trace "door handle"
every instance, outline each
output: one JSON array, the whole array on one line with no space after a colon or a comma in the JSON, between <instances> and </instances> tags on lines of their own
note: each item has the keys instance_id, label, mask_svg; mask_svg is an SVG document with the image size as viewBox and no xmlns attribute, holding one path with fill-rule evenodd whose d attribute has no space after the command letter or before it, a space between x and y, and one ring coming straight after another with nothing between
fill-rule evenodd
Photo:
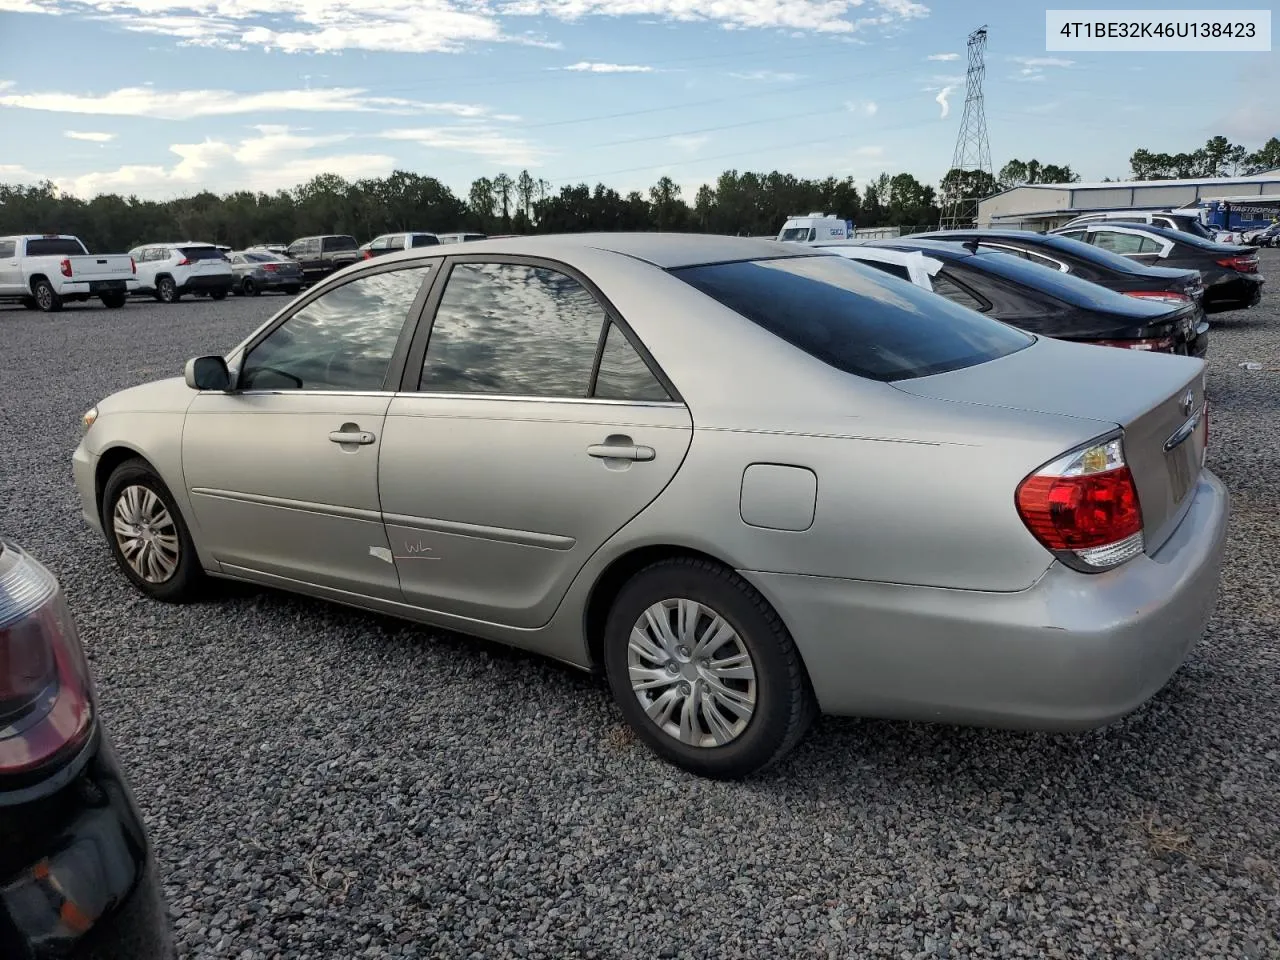
<instances>
[{"instance_id":1,"label":"door handle","mask_svg":"<svg viewBox=\"0 0 1280 960\"><path fill-rule=\"evenodd\" d=\"M375 435L371 432L365 431L349 431L340 430L330 432L328 436L329 441L340 444L353 444L366 445L374 443L375 439Z\"/></svg>"},{"instance_id":2,"label":"door handle","mask_svg":"<svg viewBox=\"0 0 1280 960\"><path fill-rule=\"evenodd\" d=\"M649 446L630 444L606 444L591 444L587 449L588 455L595 458L638 461L645 462L655 460L655 449Z\"/></svg>"}]
</instances>

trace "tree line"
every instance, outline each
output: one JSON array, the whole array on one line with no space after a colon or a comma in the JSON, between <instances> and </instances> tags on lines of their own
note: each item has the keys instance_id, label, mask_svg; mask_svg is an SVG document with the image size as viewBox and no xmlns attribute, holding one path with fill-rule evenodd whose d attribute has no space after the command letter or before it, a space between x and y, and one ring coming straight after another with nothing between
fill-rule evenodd
<instances>
[{"instance_id":1,"label":"tree line","mask_svg":"<svg viewBox=\"0 0 1280 960\"><path fill-rule=\"evenodd\" d=\"M996 173L952 169L935 188L908 173L883 173L858 187L852 177L802 178L789 173L728 170L688 198L670 177L663 177L645 191L620 192L602 183L564 185L558 189L525 171L475 179L462 197L436 178L398 169L387 177L351 180L325 173L295 188L273 192L238 191L221 195L208 191L163 201L105 193L86 199L64 194L50 181L35 185L0 184L0 233L65 233L79 236L95 251L123 251L148 242L189 239L221 243L237 248L263 243L287 243L296 237L326 233L351 234L363 242L382 233L404 230L475 231L491 234L637 230L687 231L747 235L774 235L788 216L822 210L862 226L932 227L939 223L943 210L952 200L980 198L1025 183L1077 182L1079 177L1069 166L1014 158ZM1130 160L1135 180L1250 173L1280 167L1280 139L1273 137L1253 154L1219 136L1193 152L1168 155L1137 149Z\"/></svg>"}]
</instances>

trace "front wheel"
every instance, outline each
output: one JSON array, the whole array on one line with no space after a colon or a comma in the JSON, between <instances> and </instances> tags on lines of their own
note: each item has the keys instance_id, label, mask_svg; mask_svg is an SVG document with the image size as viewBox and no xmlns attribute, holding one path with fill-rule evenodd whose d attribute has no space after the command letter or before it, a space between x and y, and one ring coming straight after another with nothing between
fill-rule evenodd
<instances>
[{"instance_id":1,"label":"front wheel","mask_svg":"<svg viewBox=\"0 0 1280 960\"><path fill-rule=\"evenodd\" d=\"M125 306L127 298L126 293L112 293L101 295L100 299L103 305L109 309L119 309Z\"/></svg>"},{"instance_id":2,"label":"front wheel","mask_svg":"<svg viewBox=\"0 0 1280 960\"><path fill-rule=\"evenodd\" d=\"M679 557L641 569L619 592L608 617L604 641L605 668L613 694L630 726L659 756L691 772L718 779L737 779L759 771L781 758L799 742L816 714L816 703L798 650L777 613L751 585L728 568L703 560Z\"/></svg>"},{"instance_id":3,"label":"front wheel","mask_svg":"<svg viewBox=\"0 0 1280 960\"><path fill-rule=\"evenodd\" d=\"M124 462L112 472L104 488L101 512L111 551L121 569L136 588L148 596L165 602L184 603L198 598L204 581L204 576L187 527L168 488L146 461L134 458Z\"/></svg>"},{"instance_id":4,"label":"front wheel","mask_svg":"<svg viewBox=\"0 0 1280 960\"><path fill-rule=\"evenodd\" d=\"M40 278L33 286L33 295L35 303L39 310L48 313L60 311L63 306L63 300L53 289L48 280Z\"/></svg>"}]
</instances>

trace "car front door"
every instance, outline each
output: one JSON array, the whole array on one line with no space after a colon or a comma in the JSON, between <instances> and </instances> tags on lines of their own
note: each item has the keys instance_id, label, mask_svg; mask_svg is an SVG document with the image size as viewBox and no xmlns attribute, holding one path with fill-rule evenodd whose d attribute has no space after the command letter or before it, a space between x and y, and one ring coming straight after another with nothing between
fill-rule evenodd
<instances>
[{"instance_id":1,"label":"car front door","mask_svg":"<svg viewBox=\"0 0 1280 960\"><path fill-rule=\"evenodd\" d=\"M400 588L379 509L377 478L385 415L391 396L386 377L399 374L399 364L423 300L431 265L411 264L364 274L308 298L234 359L236 390L199 393L188 410L183 437L183 468L202 542L228 572L269 583L301 582L385 600L400 600Z\"/></svg>"},{"instance_id":2,"label":"car front door","mask_svg":"<svg viewBox=\"0 0 1280 960\"><path fill-rule=\"evenodd\" d=\"M0 240L0 294L11 296L27 293L22 280L22 274L20 262L17 253L17 240Z\"/></svg>"},{"instance_id":3,"label":"car front door","mask_svg":"<svg viewBox=\"0 0 1280 960\"><path fill-rule=\"evenodd\" d=\"M561 264L526 259L461 256L436 284L425 318L408 356L402 388L388 410L379 473L382 509L406 602L457 617L528 628L546 624L588 557L659 495L677 472L691 440L692 416L622 321L584 278Z\"/></svg>"}]
</instances>

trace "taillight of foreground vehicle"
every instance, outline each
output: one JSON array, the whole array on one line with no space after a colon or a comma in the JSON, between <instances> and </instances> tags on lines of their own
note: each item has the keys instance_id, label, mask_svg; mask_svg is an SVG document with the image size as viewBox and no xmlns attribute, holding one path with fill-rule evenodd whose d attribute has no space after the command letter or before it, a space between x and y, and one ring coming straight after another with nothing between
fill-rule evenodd
<instances>
[{"instance_id":1,"label":"taillight of foreground vehicle","mask_svg":"<svg viewBox=\"0 0 1280 960\"><path fill-rule=\"evenodd\" d=\"M94 710L92 688L88 668L73 622L54 576L20 550L3 544L0 555L0 783L39 779L76 755L91 735Z\"/></svg>"},{"instance_id":2,"label":"taillight of foreground vehicle","mask_svg":"<svg viewBox=\"0 0 1280 960\"><path fill-rule=\"evenodd\" d=\"M1184 294L1172 291L1126 291L1125 295L1132 297L1179 306L1189 303L1191 298Z\"/></svg>"},{"instance_id":3,"label":"taillight of foreground vehicle","mask_svg":"<svg viewBox=\"0 0 1280 960\"><path fill-rule=\"evenodd\" d=\"M1114 567L1144 552L1143 518L1134 479L1125 460L1122 438L1113 435L1072 451L1036 470L1020 483L1014 496L1018 512L1032 534L1062 562L1082 572L1097 572Z\"/></svg>"},{"instance_id":4,"label":"taillight of foreground vehicle","mask_svg":"<svg viewBox=\"0 0 1280 960\"><path fill-rule=\"evenodd\" d=\"M1127 340L1109 340L1087 341L1093 345L1121 348L1135 350L1155 352L1174 352L1176 347L1176 338L1170 337Z\"/></svg>"},{"instance_id":5,"label":"taillight of foreground vehicle","mask_svg":"<svg viewBox=\"0 0 1280 960\"><path fill-rule=\"evenodd\" d=\"M1243 273L1257 273L1259 261L1257 255L1241 255L1216 260L1217 265Z\"/></svg>"}]
</instances>

